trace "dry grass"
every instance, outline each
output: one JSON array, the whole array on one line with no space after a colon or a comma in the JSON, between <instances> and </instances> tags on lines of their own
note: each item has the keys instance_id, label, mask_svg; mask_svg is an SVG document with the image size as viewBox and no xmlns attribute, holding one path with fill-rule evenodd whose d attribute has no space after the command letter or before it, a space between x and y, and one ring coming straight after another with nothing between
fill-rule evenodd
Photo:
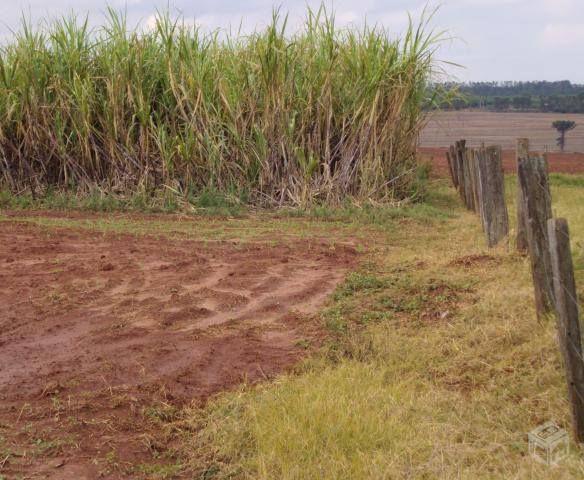
<instances>
[{"instance_id":1,"label":"dry grass","mask_svg":"<svg viewBox=\"0 0 584 480\"><path fill-rule=\"evenodd\" d=\"M578 479L584 475L582 452L573 444L570 458L551 469L533 462L527 455L527 432L550 418L569 428L567 396L553 318L543 326L536 323L528 261L504 246L488 251L476 217L462 209L454 193L440 181L429 190L429 203L400 209L318 210L298 216L298 212L253 214L234 219L142 218L115 216L88 219L24 216L20 219L43 225L49 232L59 225L105 231L242 242L323 236L333 236L369 245L363 264L340 285L322 316L332 335L322 353L298 366L297 371L256 387L245 386L216 398L204 408L188 408L176 414L181 420L161 423L185 457L183 473L188 478L310 479L455 478ZM580 206L584 185L584 177L553 175L554 212L570 221L580 298L584 296L584 215ZM510 213L514 212L514 177L507 180ZM173 462L171 477L181 467ZM148 478L163 478L162 474L148 474Z\"/></svg>"},{"instance_id":2,"label":"dry grass","mask_svg":"<svg viewBox=\"0 0 584 480\"><path fill-rule=\"evenodd\" d=\"M322 317L337 334L322 356L303 364L295 374L282 377L272 383L223 395L204 409L191 409L186 416L190 431L185 440L192 467L204 478L314 479L363 478L536 478L540 479L583 478L584 464L580 450L574 447L569 458L553 469L534 463L527 454L527 432L550 418L569 428L569 414L565 385L553 319L539 326L535 318L528 262L504 246L487 252L476 217L455 207L455 218L434 219L429 225L409 220L401 221L398 228L384 231L385 240L371 255L360 271L349 278ZM576 200L582 196L582 185L560 176L554 180L554 210L570 220L576 257L581 260L584 222ZM441 191L438 198L444 208L451 209L452 193ZM577 261L580 293L584 284L583 263Z\"/></svg>"}]
</instances>

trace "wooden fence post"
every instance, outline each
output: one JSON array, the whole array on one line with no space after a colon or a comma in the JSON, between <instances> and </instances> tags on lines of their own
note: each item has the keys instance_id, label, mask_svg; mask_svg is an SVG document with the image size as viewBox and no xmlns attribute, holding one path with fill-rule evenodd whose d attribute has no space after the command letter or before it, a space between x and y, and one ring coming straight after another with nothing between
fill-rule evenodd
<instances>
[{"instance_id":1,"label":"wooden fence post","mask_svg":"<svg viewBox=\"0 0 584 480\"><path fill-rule=\"evenodd\" d=\"M568 225L565 219L550 219L547 223L553 274L553 279L559 343L565 366L568 391L571 407L573 432L576 442L584 442L584 363L582 352L577 295L575 284Z\"/></svg>"},{"instance_id":2,"label":"wooden fence post","mask_svg":"<svg viewBox=\"0 0 584 480\"><path fill-rule=\"evenodd\" d=\"M486 153L484 146L479 147L481 148L474 149L473 154L474 158L476 182L477 202L477 212L479 216L483 229L486 233L485 218L485 204L484 200L482 180L481 170L483 167L483 163L487 160L482 158Z\"/></svg>"},{"instance_id":3,"label":"wooden fence post","mask_svg":"<svg viewBox=\"0 0 584 480\"><path fill-rule=\"evenodd\" d=\"M488 246L492 247L499 243L503 238L507 237L509 232L508 213L505 201L504 186L504 176L502 162L502 154L501 147L481 147L477 152L477 157L479 184L480 214L487 239Z\"/></svg>"},{"instance_id":4,"label":"wooden fence post","mask_svg":"<svg viewBox=\"0 0 584 480\"><path fill-rule=\"evenodd\" d=\"M454 183L457 190L459 189L459 174L457 157L457 153L456 146L451 144L450 149L450 157L451 159L454 178Z\"/></svg>"},{"instance_id":5,"label":"wooden fence post","mask_svg":"<svg viewBox=\"0 0 584 480\"><path fill-rule=\"evenodd\" d=\"M458 176L458 180L459 192L461 197L463 201L465 201L466 195L465 191L464 168L464 153L466 142L465 140L461 140L456 142L456 167Z\"/></svg>"},{"instance_id":6,"label":"wooden fence post","mask_svg":"<svg viewBox=\"0 0 584 480\"><path fill-rule=\"evenodd\" d=\"M551 202L547 164L545 157L538 155L520 159L518 173L521 190L521 200L524 204L526 233L533 280L537 315L540 320L547 314L552 312L554 303L553 290L553 283L547 222L552 217Z\"/></svg>"},{"instance_id":7,"label":"wooden fence post","mask_svg":"<svg viewBox=\"0 0 584 480\"><path fill-rule=\"evenodd\" d=\"M446 152L446 156L450 175L451 180L454 187L456 190L458 187L457 176L455 168L455 154L454 147L450 146L449 150Z\"/></svg>"},{"instance_id":8,"label":"wooden fence post","mask_svg":"<svg viewBox=\"0 0 584 480\"><path fill-rule=\"evenodd\" d=\"M519 180L517 177L517 224L516 247L518 251L523 253L527 252L528 245L527 244L527 239L525 221L524 203L522 200L521 189L519 184ZM517 176L518 174L519 162L521 158L529 157L529 141L526 137L517 139L516 154L516 160Z\"/></svg>"},{"instance_id":9,"label":"wooden fence post","mask_svg":"<svg viewBox=\"0 0 584 480\"><path fill-rule=\"evenodd\" d=\"M473 194L473 208L475 212L480 214L479 184L478 164L476 156L475 149L469 149L467 155L470 166L471 182Z\"/></svg>"},{"instance_id":10,"label":"wooden fence post","mask_svg":"<svg viewBox=\"0 0 584 480\"><path fill-rule=\"evenodd\" d=\"M471 150L468 148L464 148L463 153L464 176L465 182L465 204L468 210L474 210L474 195L472 177L471 163L470 159Z\"/></svg>"}]
</instances>

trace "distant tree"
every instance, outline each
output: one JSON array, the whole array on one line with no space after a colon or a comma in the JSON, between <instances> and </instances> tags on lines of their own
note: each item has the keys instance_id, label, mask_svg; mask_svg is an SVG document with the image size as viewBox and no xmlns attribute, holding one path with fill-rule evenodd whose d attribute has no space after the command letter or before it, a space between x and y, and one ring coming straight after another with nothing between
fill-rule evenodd
<instances>
[{"instance_id":1,"label":"distant tree","mask_svg":"<svg viewBox=\"0 0 584 480\"><path fill-rule=\"evenodd\" d=\"M552 127L558 131L560 135L557 139L557 144L560 148L563 153L566 141L565 136L567 132L572 130L576 127L576 123L573 121L563 120L559 120L552 123Z\"/></svg>"},{"instance_id":2,"label":"distant tree","mask_svg":"<svg viewBox=\"0 0 584 480\"><path fill-rule=\"evenodd\" d=\"M494 98L494 106L496 110L500 111L504 111L509 109L510 103L511 103L509 98L505 97L498 97L498 96Z\"/></svg>"},{"instance_id":3,"label":"distant tree","mask_svg":"<svg viewBox=\"0 0 584 480\"><path fill-rule=\"evenodd\" d=\"M584 113L584 101L580 99L584 94L584 84L573 84L567 81L548 82L544 81L522 82L506 82L478 82L462 83L448 82L436 85L447 91L451 90L468 97L466 108L470 107L477 108L476 101L470 99L478 98L478 108L487 108L502 111L509 110L512 106L513 110L537 110L547 112L570 113ZM449 105L449 108L455 108L453 105ZM459 104L455 107L460 108Z\"/></svg>"},{"instance_id":4,"label":"distant tree","mask_svg":"<svg viewBox=\"0 0 584 480\"><path fill-rule=\"evenodd\" d=\"M444 108L449 109L482 108L493 109L497 111L505 111L511 108L518 111L527 110L533 110L546 112L569 113L584 113L584 84L573 84L568 81L549 82L543 81L535 81L531 82L480 82L460 83L450 82L433 84L433 88L443 92L453 92L450 101ZM459 102L451 102L454 97L464 97L466 104Z\"/></svg>"},{"instance_id":5,"label":"distant tree","mask_svg":"<svg viewBox=\"0 0 584 480\"><path fill-rule=\"evenodd\" d=\"M512 104L514 109L516 110L520 110L522 107L522 99L520 96L516 96L512 98Z\"/></svg>"},{"instance_id":6,"label":"distant tree","mask_svg":"<svg viewBox=\"0 0 584 480\"><path fill-rule=\"evenodd\" d=\"M530 95L522 95L520 96L516 96L512 98L512 104L514 109L519 110L527 110L531 108L532 103L532 99Z\"/></svg>"}]
</instances>

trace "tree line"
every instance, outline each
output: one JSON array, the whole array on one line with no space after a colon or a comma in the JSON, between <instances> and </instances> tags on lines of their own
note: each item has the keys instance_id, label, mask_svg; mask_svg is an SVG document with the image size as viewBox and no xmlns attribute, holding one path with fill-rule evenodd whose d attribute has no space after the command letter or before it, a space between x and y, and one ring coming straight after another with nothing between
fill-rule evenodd
<instances>
[{"instance_id":1,"label":"tree line","mask_svg":"<svg viewBox=\"0 0 584 480\"><path fill-rule=\"evenodd\" d=\"M498 111L533 111L567 113L584 113L584 85L574 84L569 81L550 82L546 81L532 81L530 82L481 82L459 83L451 82L433 85L434 90L440 94L433 98L440 98L436 105L440 108L448 110L475 109L482 109Z\"/></svg>"}]
</instances>

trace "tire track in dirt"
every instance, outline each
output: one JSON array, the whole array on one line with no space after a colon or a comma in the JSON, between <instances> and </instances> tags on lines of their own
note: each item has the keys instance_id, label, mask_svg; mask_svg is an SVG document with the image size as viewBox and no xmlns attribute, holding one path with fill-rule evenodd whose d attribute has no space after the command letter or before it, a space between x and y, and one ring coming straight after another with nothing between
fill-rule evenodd
<instances>
[{"instance_id":1,"label":"tire track in dirt","mask_svg":"<svg viewBox=\"0 0 584 480\"><path fill-rule=\"evenodd\" d=\"M0 223L0 433L7 439L9 450L30 452L37 438L47 438L59 447L43 453L11 456L4 466L7 475L43 473L44 478L96 478L106 468L93 461L114 450L122 462L132 463L152 457L140 439L142 435L159 436L142 416L144 409L157 402L178 406L196 399L201 400L244 381L253 382L273 376L298 361L307 352L298 343L307 339L316 346L325 334L313 315L356 262L357 254L351 245L315 240L292 241L275 245L194 242L60 229L47 230L21 223L4 221ZM48 459L56 456L64 463L56 470L44 471Z\"/></svg>"}]
</instances>

